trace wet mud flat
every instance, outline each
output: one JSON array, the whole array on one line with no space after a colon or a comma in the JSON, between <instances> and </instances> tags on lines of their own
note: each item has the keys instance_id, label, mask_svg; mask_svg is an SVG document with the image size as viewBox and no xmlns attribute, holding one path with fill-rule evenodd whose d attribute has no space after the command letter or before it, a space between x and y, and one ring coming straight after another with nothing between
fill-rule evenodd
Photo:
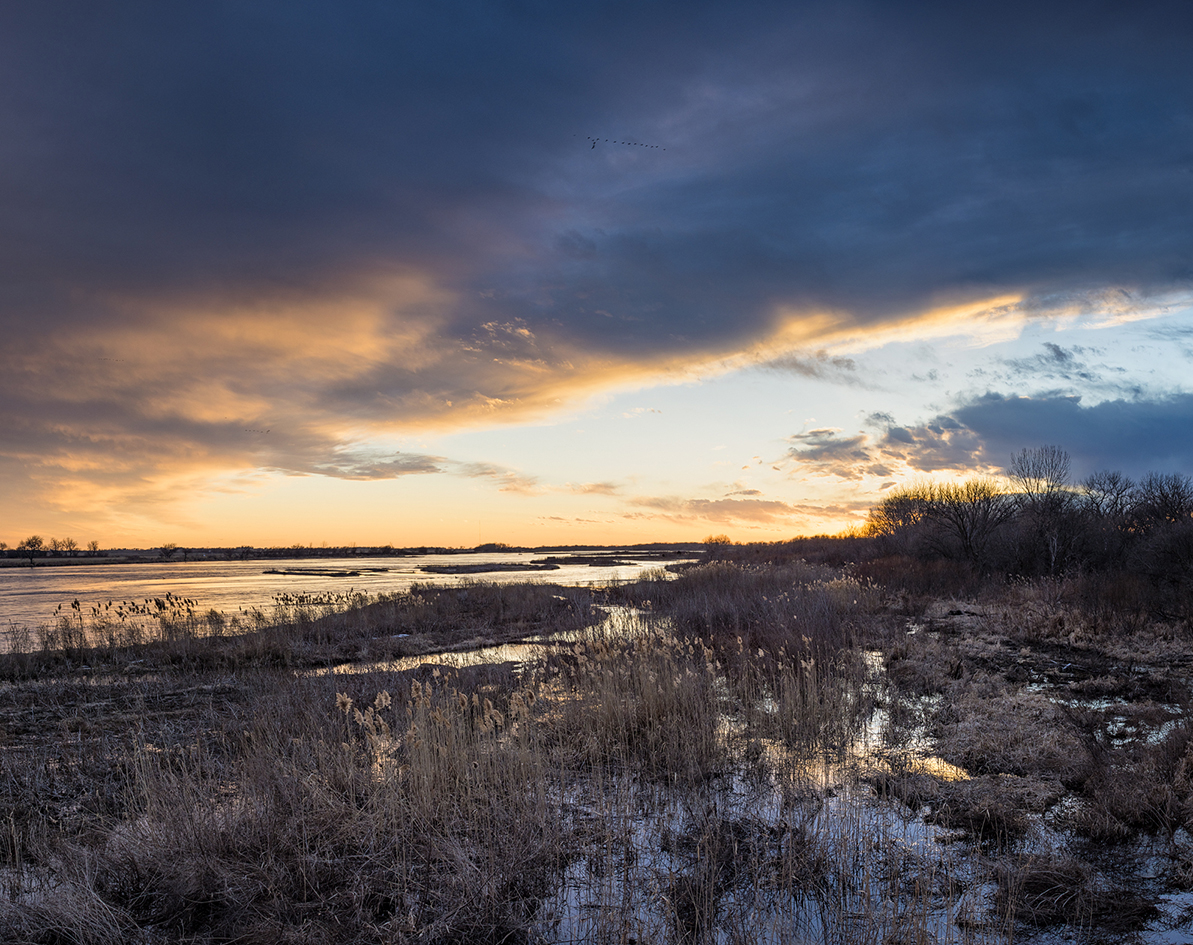
<instances>
[{"instance_id":1,"label":"wet mud flat","mask_svg":"<svg viewBox=\"0 0 1193 945\"><path fill-rule=\"evenodd\" d=\"M1193 871L1186 708L1190 652L1179 628L1150 624L1111 634L1026 593L997 603L944 601L911 613L849 576L803 566L758 574L716 566L669 583L619 587L593 601L560 592L470 589L463 599L411 601L404 620L312 614L221 661L167 650L123 653L8 680L0 691L4 896L0 939L28 941L625 942L1180 942L1188 939Z\"/></svg>"},{"instance_id":2,"label":"wet mud flat","mask_svg":"<svg viewBox=\"0 0 1193 945\"><path fill-rule=\"evenodd\" d=\"M1188 720L1192 650L1187 627L1156 622L1104 627L1026 589L999 602L962 605L940 602L895 629L883 649L889 717L883 739L889 748L928 744L939 757L966 773L964 778L945 778L897 764L873 782L877 792L901 803L926 824L942 827L972 846L988 861L996 885L995 906L1018 916L1021 940L1168 942L1191 941L1193 822L1193 739Z\"/></svg>"}]
</instances>

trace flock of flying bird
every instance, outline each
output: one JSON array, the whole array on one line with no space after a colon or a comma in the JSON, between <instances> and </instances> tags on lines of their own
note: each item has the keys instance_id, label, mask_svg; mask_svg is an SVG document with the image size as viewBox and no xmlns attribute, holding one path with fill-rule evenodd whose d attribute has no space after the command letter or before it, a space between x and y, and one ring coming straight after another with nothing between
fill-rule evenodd
<instances>
[{"instance_id":1,"label":"flock of flying bird","mask_svg":"<svg viewBox=\"0 0 1193 945\"><path fill-rule=\"evenodd\" d=\"M636 142L605 139L597 138L590 136L584 136L592 142L591 149L595 148L597 143L601 142L632 146L642 147L650 149L654 149L667 150L660 146Z\"/></svg>"}]
</instances>

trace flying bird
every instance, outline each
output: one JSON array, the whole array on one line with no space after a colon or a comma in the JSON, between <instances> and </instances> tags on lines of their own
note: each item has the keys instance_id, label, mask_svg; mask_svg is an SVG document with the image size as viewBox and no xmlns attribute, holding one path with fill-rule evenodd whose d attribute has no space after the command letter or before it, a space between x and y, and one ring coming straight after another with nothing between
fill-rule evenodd
<instances>
[{"instance_id":1,"label":"flying bird","mask_svg":"<svg viewBox=\"0 0 1193 945\"><path fill-rule=\"evenodd\" d=\"M625 141L596 138L592 136L584 136L592 142L590 150L595 148L598 142L610 143L628 146L642 147L652 149L666 150L666 148L656 145L630 141Z\"/></svg>"}]
</instances>

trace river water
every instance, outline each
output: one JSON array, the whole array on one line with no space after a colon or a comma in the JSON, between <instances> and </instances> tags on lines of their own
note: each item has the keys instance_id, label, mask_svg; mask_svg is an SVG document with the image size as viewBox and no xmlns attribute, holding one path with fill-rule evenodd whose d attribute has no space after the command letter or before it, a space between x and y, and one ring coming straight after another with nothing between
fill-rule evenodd
<instances>
[{"instance_id":1,"label":"river water","mask_svg":"<svg viewBox=\"0 0 1193 945\"><path fill-rule=\"evenodd\" d=\"M194 600L197 612L213 609L230 615L257 607L268 613L277 595L340 593L352 590L373 595L404 590L414 583L452 584L470 581L513 582L531 581L567 585L600 585L636 579L644 570L660 567L666 562L638 560L632 554L616 559L629 564L609 567L566 563L551 571L498 571L465 575L424 573L422 566L453 566L526 563L543 555L532 553L485 553L372 558L169 562L0 569L0 629L37 626L52 621L59 604L65 609L77 598L86 614L91 606L111 601L142 601L171 594ZM359 571L351 576L333 576L310 573L321 570ZM304 573L270 574L264 572L284 569Z\"/></svg>"}]
</instances>

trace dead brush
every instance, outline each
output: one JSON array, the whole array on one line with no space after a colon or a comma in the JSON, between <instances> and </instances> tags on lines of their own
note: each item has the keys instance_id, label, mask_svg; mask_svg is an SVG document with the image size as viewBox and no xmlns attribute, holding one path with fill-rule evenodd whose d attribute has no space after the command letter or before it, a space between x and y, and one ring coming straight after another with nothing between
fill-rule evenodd
<instances>
[{"instance_id":1,"label":"dead brush","mask_svg":"<svg viewBox=\"0 0 1193 945\"><path fill-rule=\"evenodd\" d=\"M11 901L0 901L0 932L6 941L30 945L124 945L136 936L136 928L120 910L114 908L97 893L92 882L85 875L76 880L64 879L55 884L52 894L31 903L22 904Z\"/></svg>"},{"instance_id":2,"label":"dead brush","mask_svg":"<svg viewBox=\"0 0 1193 945\"><path fill-rule=\"evenodd\" d=\"M1029 822L1025 812L1017 807L1010 798L986 792L978 793L953 786L951 790L946 790L930 815L926 818L926 822L961 832L988 850L1009 850L1028 834Z\"/></svg>"},{"instance_id":3,"label":"dead brush","mask_svg":"<svg viewBox=\"0 0 1193 945\"><path fill-rule=\"evenodd\" d=\"M298 627L217 639L209 651L247 655L256 669L237 667L243 700L208 722L199 707L179 704L181 723L163 714L158 735L128 744L89 742L105 761L125 759L123 803L88 829L86 858L53 809L15 834L8 854L25 868L17 897L0 914L0 940L119 941L142 935L175 940L276 941L287 935L309 941L364 942L418 937L423 942L522 941L573 852L567 845L559 797L570 791L571 744L597 727L595 752L580 755L580 773L605 763L654 777L700 780L721 769L727 756L718 730L724 699L704 647L660 638L573 654L556 662L554 675L478 673L469 681L432 670L420 680L380 673L300 678L267 667L272 649L283 666L312 642ZM42 750L43 774L15 786L11 809L33 796L56 798L59 772L82 768L71 758L73 729L63 731L60 757ZM30 706L53 724L66 719L67 703L96 702L89 692L64 693L62 711L49 718L42 699ZM91 906L91 931L72 923L80 902ZM162 653L182 653L192 642L174 639ZM523 612L510 608L513 626L523 623Z\"/></svg>"},{"instance_id":4,"label":"dead brush","mask_svg":"<svg viewBox=\"0 0 1193 945\"><path fill-rule=\"evenodd\" d=\"M1090 773L1091 758L1087 745L1063 710L1042 694L1021 691L992 694L983 688L981 679L964 681L940 710L933 724L941 757L972 773L1058 778L1066 784L1081 784Z\"/></svg>"},{"instance_id":5,"label":"dead brush","mask_svg":"<svg viewBox=\"0 0 1193 945\"><path fill-rule=\"evenodd\" d=\"M718 814L714 809L706 809L687 832L667 843L666 850L684 861L683 867L665 881L664 898L670 912L676 940L682 942L698 942L714 928L723 897L729 890L759 883L762 871L774 856L782 836L768 825L735 820Z\"/></svg>"},{"instance_id":6,"label":"dead brush","mask_svg":"<svg viewBox=\"0 0 1193 945\"><path fill-rule=\"evenodd\" d=\"M76 601L53 621L35 628L10 628L7 651L0 653L0 679L34 678L85 664L110 665L140 660L155 664L196 668L236 667L245 665L310 666L357 658L364 649L379 659L393 654L395 634L421 634L429 645L445 649L479 635L498 641L516 640L534 633L575 631L598 621L589 590L530 583L495 584L467 582L450 586L418 584L403 592L373 598L354 592L313 595L279 595L271 613L256 609L230 616L198 608L195 601L169 594L159 598L86 606Z\"/></svg>"},{"instance_id":7,"label":"dead brush","mask_svg":"<svg viewBox=\"0 0 1193 945\"><path fill-rule=\"evenodd\" d=\"M1072 858L1049 856L1033 856L1012 864L1001 864L994 874L997 886L995 902L998 913L1008 925L1019 923L1042 927L1064 924L1075 927L1122 933L1138 930L1159 913L1156 906L1139 894L1125 888L1106 886L1087 866Z\"/></svg>"},{"instance_id":8,"label":"dead brush","mask_svg":"<svg viewBox=\"0 0 1193 945\"><path fill-rule=\"evenodd\" d=\"M411 684L400 700L375 689L366 702L343 693L336 712L335 678L295 680L290 673L262 676L256 689L255 717L247 729L230 732L229 750L138 748L129 784L128 820L111 823L93 853L91 873L79 878L44 857L48 892L35 902L20 899L0 914L0 939L54 942L51 916L68 908L77 886L111 916L119 937L66 936L69 941L128 940L129 929L150 929L169 938L262 941L301 931L305 941L381 941L418 928L426 941L518 940L567 859L555 796L557 777L536 744L533 688L466 696L442 680Z\"/></svg>"},{"instance_id":9,"label":"dead brush","mask_svg":"<svg viewBox=\"0 0 1193 945\"><path fill-rule=\"evenodd\" d=\"M877 586L835 569L798 562L778 567L743 567L721 561L686 570L675 581L648 582L616 588L616 598L638 603L649 599L655 611L670 616L677 635L703 639L726 660L741 636L750 652L760 648L776 652L781 647L792 653L802 648L835 651L851 642L851 617L876 611L881 605L882 595Z\"/></svg>"},{"instance_id":10,"label":"dead brush","mask_svg":"<svg viewBox=\"0 0 1193 945\"><path fill-rule=\"evenodd\" d=\"M1081 792L1082 803L1066 817L1066 824L1081 836L1102 843L1117 843L1131 840L1140 833L1169 835L1193 821L1193 727L1185 723L1172 728L1162 740L1116 747L1099 740L1098 765L1084 782Z\"/></svg>"},{"instance_id":11,"label":"dead brush","mask_svg":"<svg viewBox=\"0 0 1193 945\"><path fill-rule=\"evenodd\" d=\"M873 696L865 688L866 670L864 661L855 650L842 650L835 654L790 656L780 649L770 686L775 695L778 735L786 745L800 755L816 754L842 756L850 749L865 720L872 714L875 705Z\"/></svg>"},{"instance_id":12,"label":"dead brush","mask_svg":"<svg viewBox=\"0 0 1193 945\"><path fill-rule=\"evenodd\" d=\"M557 632L580 629L593 623L598 617L591 607L592 596L589 590L528 582L493 583L478 581L467 581L452 585L414 584L406 591L385 595L361 605L340 609L311 621L311 632L330 638L397 633L459 636L498 632L505 637L549 630Z\"/></svg>"}]
</instances>

